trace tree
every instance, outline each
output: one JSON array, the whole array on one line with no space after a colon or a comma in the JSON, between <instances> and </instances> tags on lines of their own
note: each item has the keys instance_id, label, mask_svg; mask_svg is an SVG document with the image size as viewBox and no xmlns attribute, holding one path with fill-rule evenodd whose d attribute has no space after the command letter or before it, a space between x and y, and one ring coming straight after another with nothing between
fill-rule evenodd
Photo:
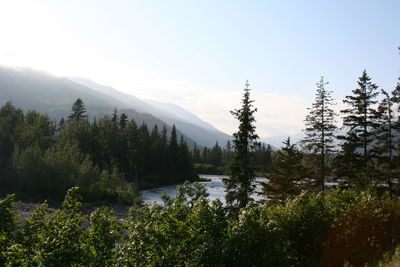
<instances>
[{"instance_id":1,"label":"tree","mask_svg":"<svg viewBox=\"0 0 400 267\"><path fill-rule=\"evenodd\" d=\"M121 130L123 130L127 124L128 122L128 118L126 114L124 113L123 112L120 116L119 122L119 126Z\"/></svg>"},{"instance_id":2,"label":"tree","mask_svg":"<svg viewBox=\"0 0 400 267\"><path fill-rule=\"evenodd\" d=\"M248 81L246 81L242 101L242 105L240 109L236 109L230 112L239 122L239 126L238 131L233 134L233 142L235 150L234 160L230 166L230 176L222 181L226 184L226 197L227 207L232 214L237 214L240 208L244 208L248 202L252 200L251 196L255 189L254 181L255 179L255 173L250 163L251 154L257 142L258 136L256 133L255 120L254 114L257 110L253 105L254 100L250 100L250 90Z\"/></svg>"},{"instance_id":3,"label":"tree","mask_svg":"<svg viewBox=\"0 0 400 267\"><path fill-rule=\"evenodd\" d=\"M221 148L218 143L217 141L215 145L212 149L211 152L211 163L216 167L218 167L222 165L222 152Z\"/></svg>"},{"instance_id":4,"label":"tree","mask_svg":"<svg viewBox=\"0 0 400 267\"><path fill-rule=\"evenodd\" d=\"M225 167L230 165L230 164L232 161L232 156L233 150L232 145L230 141L231 140L227 140L227 142L223 151L223 163Z\"/></svg>"},{"instance_id":5,"label":"tree","mask_svg":"<svg viewBox=\"0 0 400 267\"><path fill-rule=\"evenodd\" d=\"M171 132L168 148L169 154L169 164L170 176L172 177L169 177L171 181L170 182L175 181L173 180L177 177L173 177L176 176L178 171L177 164L176 166L179 156L178 157L179 151L179 145L178 145L176 129L175 125L173 125Z\"/></svg>"},{"instance_id":6,"label":"tree","mask_svg":"<svg viewBox=\"0 0 400 267\"><path fill-rule=\"evenodd\" d=\"M263 189L263 193L271 202L283 202L287 200L287 198L291 198L299 194L303 186L302 181L307 175L307 170L302 164L303 154L296 148L296 144L291 144L290 137L282 143L285 145L277 153L274 163L275 169L268 176L268 182L262 182Z\"/></svg>"},{"instance_id":7,"label":"tree","mask_svg":"<svg viewBox=\"0 0 400 267\"><path fill-rule=\"evenodd\" d=\"M379 104L378 109L378 117L379 127L376 133L376 141L373 148L375 149L377 159L378 159L383 178L386 180L390 193L392 193L392 178L394 175L395 166L394 162L394 158L397 158L398 150L396 147L396 129L398 125L395 120L395 107L400 108L399 103L400 99L396 96L399 92L400 88L396 88L391 94L391 95L382 89L381 91L384 97Z\"/></svg>"},{"instance_id":8,"label":"tree","mask_svg":"<svg viewBox=\"0 0 400 267\"><path fill-rule=\"evenodd\" d=\"M185 140L184 139L183 135L181 135L180 144L179 142L178 158L178 162L176 163L179 168L179 176L180 174L179 180L183 182L193 177L193 161L187 145Z\"/></svg>"},{"instance_id":9,"label":"tree","mask_svg":"<svg viewBox=\"0 0 400 267\"><path fill-rule=\"evenodd\" d=\"M322 76L320 80L317 84L317 88L315 101L309 109L309 113L306 117L305 122L306 127L304 131L306 136L302 141L304 148L311 153L316 154L319 159L319 177L318 182L321 187L322 192L324 193L326 169L326 156L332 153L335 146L334 141L335 132L337 128L335 124L335 118L336 114L332 108L333 102L331 95L332 91L327 90L324 86L328 84Z\"/></svg>"},{"instance_id":10,"label":"tree","mask_svg":"<svg viewBox=\"0 0 400 267\"><path fill-rule=\"evenodd\" d=\"M71 119L81 120L87 118L87 114L86 113L87 111L83 102L81 98L79 98L73 103L71 113L68 118Z\"/></svg>"},{"instance_id":11,"label":"tree","mask_svg":"<svg viewBox=\"0 0 400 267\"><path fill-rule=\"evenodd\" d=\"M360 87L353 90L353 95L347 96L343 102L348 105L348 108L341 111L343 115L343 127L347 129L347 132L345 136L340 136L339 139L344 140L344 144L353 143L353 147L357 147L354 151L356 161L360 163L363 175L363 181L357 181L362 186L366 186L367 182L365 176L367 172L367 165L372 157L370 149L374 138L375 132L378 126L377 121L377 113L373 106L378 103L377 102L376 98L378 94L377 90L378 86L371 82L371 78L368 76L366 71L364 70L361 77L359 78L358 85ZM358 149L362 151L360 155Z\"/></svg>"},{"instance_id":12,"label":"tree","mask_svg":"<svg viewBox=\"0 0 400 267\"><path fill-rule=\"evenodd\" d=\"M194 164L195 163L199 163L200 161L200 150L198 148L196 143L194 143L194 147L192 152L193 156L192 155L193 159Z\"/></svg>"},{"instance_id":13,"label":"tree","mask_svg":"<svg viewBox=\"0 0 400 267\"><path fill-rule=\"evenodd\" d=\"M1 107L0 112L0 167L6 167L11 164L12 155L14 151L15 138L17 127L24 119L24 115L22 110L14 107L11 102L7 102L4 106Z\"/></svg>"}]
</instances>

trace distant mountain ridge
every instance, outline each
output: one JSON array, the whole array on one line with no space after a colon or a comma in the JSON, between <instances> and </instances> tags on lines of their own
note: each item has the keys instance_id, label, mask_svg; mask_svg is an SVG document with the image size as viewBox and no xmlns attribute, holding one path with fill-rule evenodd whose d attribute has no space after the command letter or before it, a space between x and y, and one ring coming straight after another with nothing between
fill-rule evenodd
<instances>
[{"instance_id":1,"label":"distant mountain ridge","mask_svg":"<svg viewBox=\"0 0 400 267\"><path fill-rule=\"evenodd\" d=\"M98 84L88 79L79 77L66 77L75 82L86 86L92 89L116 99L125 104L130 105L139 112L150 114L160 119L170 125L175 124L178 129L191 138L196 141L198 145L212 147L217 141L220 145L224 146L231 137L228 135L220 131L194 114L176 105L168 103L164 103L152 100L148 100L144 101L132 95L121 92L111 87Z\"/></svg>"},{"instance_id":2,"label":"distant mountain ridge","mask_svg":"<svg viewBox=\"0 0 400 267\"><path fill-rule=\"evenodd\" d=\"M151 128L155 125L162 127L164 124L169 130L174 123L178 130L178 135L183 134L189 145L196 143L201 146L211 146L218 142L224 145L230 136L215 129L204 128L200 126L179 118L179 117L151 105L139 99L132 95L125 94L114 89L112 87L99 85L91 81L86 79L86 85L81 82L72 81L72 78L63 78L54 76L47 73L31 69L21 68L8 68L0 66L0 105L4 105L7 101L11 101L16 107L20 107L24 110L36 110L39 112L47 114L53 119L58 120L62 117L66 117L70 112L73 101L79 97L83 100L91 117L100 117L111 114L115 107L120 113L125 112L129 117L134 119L138 124L145 122Z\"/></svg>"},{"instance_id":3,"label":"distant mountain ridge","mask_svg":"<svg viewBox=\"0 0 400 267\"><path fill-rule=\"evenodd\" d=\"M219 131L219 130L215 128L215 127L199 118L198 116L179 106L174 104L167 103L161 102L154 100L148 99L144 99L145 102L163 111L163 112L167 112L176 116L183 120L197 125L201 127L215 131Z\"/></svg>"}]
</instances>

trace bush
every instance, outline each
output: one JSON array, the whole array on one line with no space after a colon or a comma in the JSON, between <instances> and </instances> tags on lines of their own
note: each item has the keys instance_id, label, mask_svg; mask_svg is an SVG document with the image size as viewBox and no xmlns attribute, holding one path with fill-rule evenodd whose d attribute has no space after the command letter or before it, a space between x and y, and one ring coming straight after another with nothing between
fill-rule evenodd
<instances>
[{"instance_id":1,"label":"bush","mask_svg":"<svg viewBox=\"0 0 400 267\"><path fill-rule=\"evenodd\" d=\"M326 245L323 262L324 266L341 266L346 262L354 266L362 266L366 263L371 263L380 258L382 254L395 248L400 242L400 205L390 200L369 199L356 205L348 212L335 224L330 232Z\"/></svg>"},{"instance_id":2,"label":"bush","mask_svg":"<svg viewBox=\"0 0 400 267\"><path fill-rule=\"evenodd\" d=\"M225 251L224 260L227 266L288 266L289 264L287 252L288 243L283 240L282 232L275 228L275 225L271 224L270 218L261 207L252 207L250 203L245 209L242 209L238 220L231 221L228 234Z\"/></svg>"},{"instance_id":3,"label":"bush","mask_svg":"<svg viewBox=\"0 0 400 267\"><path fill-rule=\"evenodd\" d=\"M7 195L5 199L0 200L0 265L3 265L5 261L5 256L6 258L5 252L6 248L10 245L13 232L15 225L15 215L12 210L13 202L15 195Z\"/></svg>"},{"instance_id":4,"label":"bush","mask_svg":"<svg viewBox=\"0 0 400 267\"><path fill-rule=\"evenodd\" d=\"M40 206L25 223L23 231L19 232L15 230L15 219L12 209L13 195L0 202L0 264L8 266L168 266L341 266L347 263L356 266L364 266L364 263L377 263L384 253L393 251L400 243L399 238L400 204L389 199L379 199L370 193L364 192L335 190L327 195L304 192L294 199L280 205L251 203L239 212L239 218L229 218L220 200L209 202L206 198L208 194L201 184L185 184L177 189L177 195L173 197L163 197L164 205L146 206L134 206L130 209L128 218L119 222L109 209L103 207L96 210L89 216L80 211L82 205L78 187L69 190L60 209L50 213L46 203ZM398 262L398 251L393 254L387 254L379 264L383 267Z\"/></svg>"},{"instance_id":5,"label":"bush","mask_svg":"<svg viewBox=\"0 0 400 267\"><path fill-rule=\"evenodd\" d=\"M118 260L118 264L124 266L193 266L199 265L212 266L217 266L222 262L221 253L221 245L224 239L227 223L225 214L222 205L221 201L216 201L210 204L204 197L205 189L199 185L193 187L186 184L178 189L177 196L171 199L166 199L167 205L163 206L156 205L151 208L147 206L140 208L132 208L129 215L127 227L127 238L121 248Z\"/></svg>"},{"instance_id":6,"label":"bush","mask_svg":"<svg viewBox=\"0 0 400 267\"><path fill-rule=\"evenodd\" d=\"M383 258L378 264L378 267L396 267L400 266L400 246L398 247L397 247L393 253L386 253Z\"/></svg>"},{"instance_id":7,"label":"bush","mask_svg":"<svg viewBox=\"0 0 400 267\"><path fill-rule=\"evenodd\" d=\"M107 207L103 207L96 210L89 217L90 225L85 236L84 244L88 257L86 258L89 262L91 266L110 266L114 264L116 259L116 244L121 239L122 229L121 225L113 215L113 214Z\"/></svg>"}]
</instances>

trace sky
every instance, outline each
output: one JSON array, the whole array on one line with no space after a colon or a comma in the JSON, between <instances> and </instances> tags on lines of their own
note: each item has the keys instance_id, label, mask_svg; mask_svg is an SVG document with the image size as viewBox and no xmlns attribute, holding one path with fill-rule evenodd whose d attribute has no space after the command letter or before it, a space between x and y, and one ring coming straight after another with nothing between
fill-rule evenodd
<instances>
[{"instance_id":1,"label":"sky","mask_svg":"<svg viewBox=\"0 0 400 267\"><path fill-rule=\"evenodd\" d=\"M81 76L142 98L177 104L187 109L226 133L231 134L236 130L237 124L229 111L239 107L245 81L249 80L255 107L259 108L256 117L258 134L264 138L279 138L300 133L304 125L304 119L313 100L317 82L322 75L330 83L327 89L331 89L340 109L342 98L356 88L356 81L365 68L374 82L386 90L393 90L400 74L400 56L397 48L400 44L400 1L380 0L297 1L218 0L104 0L32 1L0 0L0 65L26 67L42 70L60 76Z\"/></svg>"}]
</instances>

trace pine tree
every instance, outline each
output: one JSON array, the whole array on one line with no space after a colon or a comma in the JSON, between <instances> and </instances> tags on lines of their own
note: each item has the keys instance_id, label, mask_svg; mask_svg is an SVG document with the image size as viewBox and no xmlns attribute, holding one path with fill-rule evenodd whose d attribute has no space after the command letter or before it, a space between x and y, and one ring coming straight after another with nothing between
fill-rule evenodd
<instances>
[{"instance_id":1,"label":"pine tree","mask_svg":"<svg viewBox=\"0 0 400 267\"><path fill-rule=\"evenodd\" d=\"M212 149L211 152L211 163L216 167L218 167L222 165L222 152L221 148L218 143L217 141L215 145Z\"/></svg>"},{"instance_id":2,"label":"pine tree","mask_svg":"<svg viewBox=\"0 0 400 267\"><path fill-rule=\"evenodd\" d=\"M305 138L301 141L304 148L308 151L316 155L318 159L319 171L318 183L321 187L322 192L324 192L326 171L326 159L328 155L332 153L335 146L334 141L335 132L337 128L335 124L335 118L336 114L332 108L333 102L331 95L332 91L327 90L325 86L329 83L324 81L324 77L321 77L320 81L316 84L317 86L315 101L309 109L309 113L306 117L305 122Z\"/></svg>"},{"instance_id":3,"label":"pine tree","mask_svg":"<svg viewBox=\"0 0 400 267\"><path fill-rule=\"evenodd\" d=\"M177 134L175 125L173 125L170 136L170 138L168 146L168 155L169 157L168 162L168 166L170 177L169 176L170 181L168 182L172 182L176 181L178 173L178 165L177 167L178 159L179 147L177 139Z\"/></svg>"},{"instance_id":4,"label":"pine tree","mask_svg":"<svg viewBox=\"0 0 400 267\"><path fill-rule=\"evenodd\" d=\"M343 115L343 127L347 129L347 132L345 136L339 136L338 138L344 141L343 145L355 148L354 151L355 155L351 156L355 161L354 163L349 163L358 166L357 168L361 169L361 173L355 175L359 177L352 177L358 179L358 181L354 181L362 187L367 185L369 163L371 163L372 154L370 150L374 138L375 132L378 126L377 121L377 112L374 108L374 106L377 102L376 98L378 94L377 90L378 86L372 83L370 78L364 70L358 82L359 88L353 89L353 95L347 96L343 102L348 105L348 108L341 111ZM361 153L357 152L361 149Z\"/></svg>"},{"instance_id":5,"label":"pine tree","mask_svg":"<svg viewBox=\"0 0 400 267\"><path fill-rule=\"evenodd\" d=\"M117 108L115 107L111 117L111 121L115 124L119 123L118 122L119 117Z\"/></svg>"},{"instance_id":6,"label":"pine tree","mask_svg":"<svg viewBox=\"0 0 400 267\"><path fill-rule=\"evenodd\" d=\"M181 135L181 137L179 145L178 162L176 163L179 168L179 173L181 177L179 177L181 181L182 182L183 182L192 178L193 170L193 163L192 158L185 140L184 139L183 135Z\"/></svg>"},{"instance_id":7,"label":"pine tree","mask_svg":"<svg viewBox=\"0 0 400 267\"><path fill-rule=\"evenodd\" d=\"M194 143L194 147L192 152L193 156L193 162L196 163L200 163L200 150L198 148L196 143Z\"/></svg>"},{"instance_id":8,"label":"pine tree","mask_svg":"<svg viewBox=\"0 0 400 267\"><path fill-rule=\"evenodd\" d=\"M225 146L223 156L223 161L224 167L229 166L232 160L232 153L233 151L232 146L230 140L228 140Z\"/></svg>"},{"instance_id":9,"label":"pine tree","mask_svg":"<svg viewBox=\"0 0 400 267\"><path fill-rule=\"evenodd\" d=\"M23 121L24 117L23 111L14 107L11 102L7 102L5 105L0 108L0 174L4 167L11 165L12 161L11 162L12 157L15 147L14 141L17 129L19 124Z\"/></svg>"},{"instance_id":10,"label":"pine tree","mask_svg":"<svg viewBox=\"0 0 400 267\"><path fill-rule=\"evenodd\" d=\"M172 160L176 163L177 160L178 150L177 134L175 125L173 125L171 132L169 144L169 149L171 160Z\"/></svg>"},{"instance_id":11,"label":"pine tree","mask_svg":"<svg viewBox=\"0 0 400 267\"><path fill-rule=\"evenodd\" d=\"M81 98L79 98L73 103L71 113L68 118L70 119L81 120L88 118L86 113L87 111L83 102Z\"/></svg>"},{"instance_id":12,"label":"pine tree","mask_svg":"<svg viewBox=\"0 0 400 267\"><path fill-rule=\"evenodd\" d=\"M119 121L119 125L120 129L124 129L128 122L128 118L126 114L124 113L123 112L120 116Z\"/></svg>"},{"instance_id":13,"label":"pine tree","mask_svg":"<svg viewBox=\"0 0 400 267\"><path fill-rule=\"evenodd\" d=\"M254 113L258 110L252 106L253 100L250 100L250 92L249 83L246 81L241 108L230 112L239 122L239 130L233 134L233 142L235 149L235 155L232 163L230 166L230 173L229 177L223 180L226 186L226 197L227 207L233 215L237 214L240 209L245 207L248 202L252 200L251 196L255 189L254 181L255 179L255 173L250 163L251 154L257 142L258 136L256 132Z\"/></svg>"},{"instance_id":14,"label":"pine tree","mask_svg":"<svg viewBox=\"0 0 400 267\"><path fill-rule=\"evenodd\" d=\"M268 181L262 183L263 189L263 194L272 202L284 202L287 198L291 198L299 194L303 186L302 180L307 177L307 170L302 164L303 154L296 148L296 144L292 144L289 137L287 140L283 142L284 146L282 146L281 150L277 152L274 162L274 170L268 176Z\"/></svg>"},{"instance_id":15,"label":"pine tree","mask_svg":"<svg viewBox=\"0 0 400 267\"><path fill-rule=\"evenodd\" d=\"M395 140L397 135L395 133L397 127L395 119L395 107L400 108L399 104L399 100L396 96L398 88L396 88L391 94L391 95L382 89L381 92L384 97L379 104L378 109L378 113L379 127L376 132L376 141L374 144L374 150L379 163L382 174L386 181L390 192L392 192L392 178L394 175L394 157L398 154L398 150L396 148Z\"/></svg>"},{"instance_id":16,"label":"pine tree","mask_svg":"<svg viewBox=\"0 0 400 267\"><path fill-rule=\"evenodd\" d=\"M139 177L139 160L138 160L141 156L138 150L139 144L138 129L136 124L134 120L131 120L127 125L124 131L125 138L127 143L127 169L128 177L129 181L132 181L137 185Z\"/></svg>"}]
</instances>

